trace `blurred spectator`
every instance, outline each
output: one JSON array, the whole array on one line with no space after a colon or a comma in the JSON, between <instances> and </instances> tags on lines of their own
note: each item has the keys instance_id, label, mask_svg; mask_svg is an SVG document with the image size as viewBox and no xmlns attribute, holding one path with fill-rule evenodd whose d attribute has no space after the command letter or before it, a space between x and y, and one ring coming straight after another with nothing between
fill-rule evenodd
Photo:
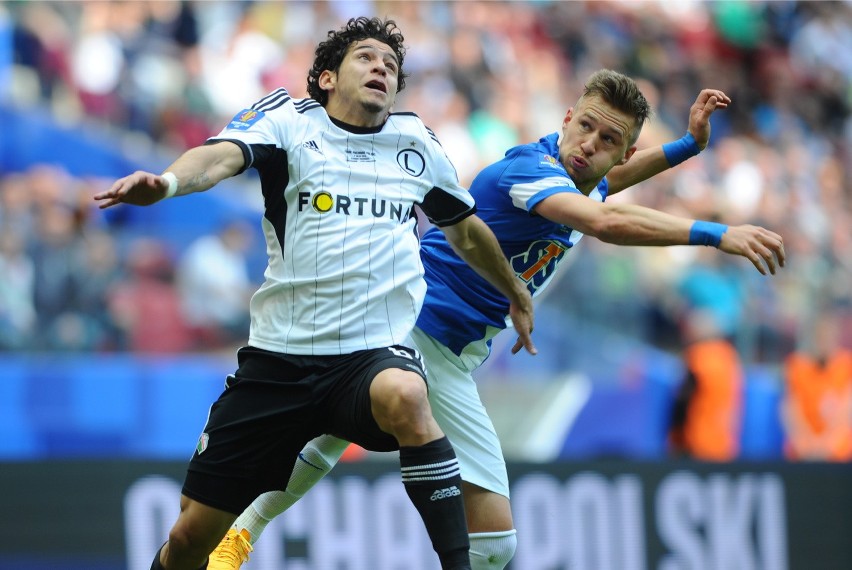
<instances>
[{"instance_id":1,"label":"blurred spectator","mask_svg":"<svg viewBox=\"0 0 852 570\"><path fill-rule=\"evenodd\" d=\"M120 83L126 70L123 39L115 27L114 15L115 7L109 3L94 2L85 4L81 16L80 33L69 55L69 73L83 110L87 115L110 121L127 121L119 91ZM139 3L121 3L131 9L125 10L128 24L136 22L139 15L130 12L140 4Z\"/></svg>"},{"instance_id":2,"label":"blurred spectator","mask_svg":"<svg viewBox=\"0 0 852 570\"><path fill-rule=\"evenodd\" d=\"M10 11L15 24L12 37L14 54L13 61L16 65L13 70L12 95L19 99L32 102L40 97L57 100L63 97L68 86L68 59L73 39L72 23L60 13L56 5L48 2L38 3L4 3Z\"/></svg>"},{"instance_id":3,"label":"blurred spectator","mask_svg":"<svg viewBox=\"0 0 852 570\"><path fill-rule=\"evenodd\" d=\"M33 301L34 293L34 267L30 257L25 254L23 237L14 231L11 226L0 226L0 289L0 350L18 350L30 346L36 320L36 314Z\"/></svg>"},{"instance_id":4,"label":"blurred spectator","mask_svg":"<svg viewBox=\"0 0 852 570\"><path fill-rule=\"evenodd\" d=\"M456 167L460 182L468 186L478 172L478 166L481 161L475 142L467 125L469 110L467 100L456 92L453 92L445 107L440 119L433 129Z\"/></svg>"},{"instance_id":5,"label":"blurred spectator","mask_svg":"<svg viewBox=\"0 0 852 570\"><path fill-rule=\"evenodd\" d=\"M746 267L737 262L733 262L710 248L693 248L695 255L690 264L683 271L677 281L676 288L683 306L681 309L686 315L687 322L697 314L706 314L714 320L717 335L733 341L743 324L744 307L747 300Z\"/></svg>"},{"instance_id":6,"label":"blurred spectator","mask_svg":"<svg viewBox=\"0 0 852 570\"><path fill-rule=\"evenodd\" d=\"M199 347L223 347L247 342L249 326L248 302L254 290L247 271L246 251L251 245L251 230L245 223L237 222L226 224L218 234L203 236L191 244L180 259L177 266L177 285L182 311L187 323L197 336Z\"/></svg>"},{"instance_id":7,"label":"blurred spectator","mask_svg":"<svg viewBox=\"0 0 852 570\"><path fill-rule=\"evenodd\" d=\"M114 238L109 233L102 231L89 231L83 236L81 255L78 264L79 269L75 277L76 296L75 301L75 308L80 314L85 315L88 327L94 332L93 345L88 349L105 350L116 350L120 348L121 331L110 315L107 304L107 300L114 290L124 282L126 272L119 262L117 248Z\"/></svg>"},{"instance_id":8,"label":"blurred spectator","mask_svg":"<svg viewBox=\"0 0 852 570\"><path fill-rule=\"evenodd\" d=\"M134 241L127 255L128 276L126 281L112 288L108 300L110 315L123 335L123 346L128 350L141 352L181 353L193 348L193 336L190 328L183 318L179 298L174 286L174 265L164 244L152 239Z\"/></svg>"},{"instance_id":9,"label":"blurred spectator","mask_svg":"<svg viewBox=\"0 0 852 570\"><path fill-rule=\"evenodd\" d=\"M35 214L32 197L27 182L27 177L23 174L11 174L0 179L0 226L14 233L27 244L36 234L35 223Z\"/></svg>"},{"instance_id":10,"label":"blurred spectator","mask_svg":"<svg viewBox=\"0 0 852 570\"><path fill-rule=\"evenodd\" d=\"M785 455L788 459L810 461L852 461L852 351L840 343L840 321L830 308L815 319L812 332L802 335L803 345L786 359L784 366L786 393L782 408L782 418L786 431Z\"/></svg>"},{"instance_id":11,"label":"blurred spectator","mask_svg":"<svg viewBox=\"0 0 852 570\"><path fill-rule=\"evenodd\" d=\"M696 310L689 314L684 324L684 338L687 343L683 354L686 376L676 396L669 435L671 450L676 455L707 461L730 461L738 457L742 414L742 397L744 377L739 356L733 344L722 335L713 312Z\"/></svg>"},{"instance_id":12,"label":"blurred spectator","mask_svg":"<svg viewBox=\"0 0 852 570\"><path fill-rule=\"evenodd\" d=\"M274 5L258 3L253 6L234 2L231 7L241 12L217 22L215 33L202 55L205 84L216 112L222 115L233 113L233 109L240 109L276 87L267 83L268 76L279 66L283 56L281 44L273 40L266 32L263 16Z\"/></svg>"},{"instance_id":13,"label":"blurred spectator","mask_svg":"<svg viewBox=\"0 0 852 570\"><path fill-rule=\"evenodd\" d=\"M82 243L74 212L67 204L55 201L48 201L39 208L37 222L38 239L30 249L34 270L34 304L38 318L35 345L41 349L63 350L89 347L91 331L79 321L83 317L76 312L75 301L77 292L75 279L81 268L79 264L82 258Z\"/></svg>"},{"instance_id":14,"label":"blurred spectator","mask_svg":"<svg viewBox=\"0 0 852 570\"><path fill-rule=\"evenodd\" d=\"M4 5L0 5L0 103L4 102L8 97L11 84L11 77L13 34L13 28L11 19Z\"/></svg>"}]
</instances>

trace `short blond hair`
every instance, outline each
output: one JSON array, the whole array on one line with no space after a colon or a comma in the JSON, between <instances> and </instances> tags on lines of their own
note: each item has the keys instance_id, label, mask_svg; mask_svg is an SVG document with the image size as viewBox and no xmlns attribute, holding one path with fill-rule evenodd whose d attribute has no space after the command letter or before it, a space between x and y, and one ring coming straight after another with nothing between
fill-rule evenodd
<instances>
[{"instance_id":1,"label":"short blond hair","mask_svg":"<svg viewBox=\"0 0 852 570\"><path fill-rule=\"evenodd\" d=\"M634 117L635 125L630 137L630 146L635 145L643 126L652 113L650 105L634 80L618 72L608 69L602 69L592 74L585 83L584 92L581 99L592 96L597 96L616 109Z\"/></svg>"}]
</instances>

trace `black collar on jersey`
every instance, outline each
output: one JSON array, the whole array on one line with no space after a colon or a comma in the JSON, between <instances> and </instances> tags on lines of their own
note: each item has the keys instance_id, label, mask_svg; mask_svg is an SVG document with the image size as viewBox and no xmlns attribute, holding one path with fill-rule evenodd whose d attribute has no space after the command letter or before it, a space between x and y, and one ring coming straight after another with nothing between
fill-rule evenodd
<instances>
[{"instance_id":1,"label":"black collar on jersey","mask_svg":"<svg viewBox=\"0 0 852 570\"><path fill-rule=\"evenodd\" d=\"M336 119L333 117L329 116L329 119L338 127L354 134L371 134L380 132L384 124L372 127L362 127L351 125Z\"/></svg>"}]
</instances>

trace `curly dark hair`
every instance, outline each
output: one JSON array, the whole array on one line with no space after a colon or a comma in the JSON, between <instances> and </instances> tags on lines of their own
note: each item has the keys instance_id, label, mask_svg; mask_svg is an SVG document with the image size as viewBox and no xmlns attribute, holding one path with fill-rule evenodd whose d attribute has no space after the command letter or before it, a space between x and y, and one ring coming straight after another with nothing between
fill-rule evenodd
<instances>
[{"instance_id":1,"label":"curly dark hair","mask_svg":"<svg viewBox=\"0 0 852 570\"><path fill-rule=\"evenodd\" d=\"M320 43L316 49L314 62L307 78L307 90L310 96L325 107L328 101L328 92L320 88L318 84L319 77L324 70L338 71L341 64L349 48L354 42L366 39L374 39L386 44L394 51L399 63L397 93L404 89L407 74L403 73L402 67L406 49L403 44L404 38L396 24L393 20L383 20L376 18L359 17L350 19L345 26L338 30L329 31L327 40Z\"/></svg>"}]
</instances>

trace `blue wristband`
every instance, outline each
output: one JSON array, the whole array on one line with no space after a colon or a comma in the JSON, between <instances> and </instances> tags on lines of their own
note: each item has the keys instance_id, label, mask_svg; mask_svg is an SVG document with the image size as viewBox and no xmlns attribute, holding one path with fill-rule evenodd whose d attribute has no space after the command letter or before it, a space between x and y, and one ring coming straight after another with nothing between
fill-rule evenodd
<instances>
[{"instance_id":1,"label":"blue wristband","mask_svg":"<svg viewBox=\"0 0 852 570\"><path fill-rule=\"evenodd\" d=\"M728 229L727 225L718 223L698 220L694 222L690 230L689 239L689 245L711 245L717 248L721 241L722 236Z\"/></svg>"},{"instance_id":2,"label":"blue wristband","mask_svg":"<svg viewBox=\"0 0 852 570\"><path fill-rule=\"evenodd\" d=\"M699 155L700 149L693 135L688 131L686 135L675 141L664 144L662 146L663 151L670 166L673 167L693 156Z\"/></svg>"}]
</instances>

